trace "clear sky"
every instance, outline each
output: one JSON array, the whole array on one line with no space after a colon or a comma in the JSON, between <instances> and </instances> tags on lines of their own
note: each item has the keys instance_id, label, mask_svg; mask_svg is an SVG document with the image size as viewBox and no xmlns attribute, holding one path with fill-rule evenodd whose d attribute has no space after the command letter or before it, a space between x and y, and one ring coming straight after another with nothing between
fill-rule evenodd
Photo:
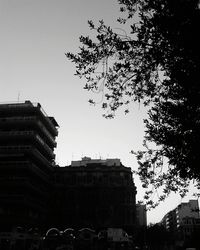
<instances>
[{"instance_id":1,"label":"clear sky","mask_svg":"<svg viewBox=\"0 0 200 250\"><path fill-rule=\"evenodd\" d=\"M145 110L137 104L131 106L131 113L125 116L122 112L118 112L115 119L109 120L102 117L102 111L100 106L93 107L88 104L88 99L95 96L83 90L84 80L81 80L74 76L75 68L73 64L67 60L64 53L69 52L76 52L80 45L78 37L82 34L86 35L91 34L86 21L91 19L95 21L102 19L108 24L115 28L120 26L115 22L119 14L119 6L116 0L13 0L0 0L0 30L1 34L0 45L0 103L30 100L33 102L40 102L47 114L55 117L60 126L59 131L59 135L57 139L56 162L62 166L70 164L71 160L79 160L84 156L88 156L94 158L120 158L123 164L133 169L137 169L137 163L130 151L141 149L144 132L143 120L146 114ZM148 222L158 222L166 212L178 205L181 201L180 196L173 196L168 200L156 209L148 213ZM138 191L137 200L141 200L143 191L137 177L135 181ZM96 100L101 100L101 95L97 95Z\"/></svg>"}]
</instances>

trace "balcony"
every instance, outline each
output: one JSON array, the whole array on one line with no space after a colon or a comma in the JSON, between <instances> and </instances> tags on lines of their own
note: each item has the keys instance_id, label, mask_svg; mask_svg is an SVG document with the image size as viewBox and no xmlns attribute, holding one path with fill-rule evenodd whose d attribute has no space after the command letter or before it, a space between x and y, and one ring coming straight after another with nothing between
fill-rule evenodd
<instances>
[{"instance_id":1,"label":"balcony","mask_svg":"<svg viewBox=\"0 0 200 250\"><path fill-rule=\"evenodd\" d=\"M9 195L14 194L20 192L24 192L22 193L27 194L30 196L34 195L35 196L39 197L43 200L48 194L48 190L45 186L38 183L36 179L34 183L32 182L30 178L17 176L8 176L4 177L0 177L0 185L1 189L11 190L11 193L7 192L5 193Z\"/></svg>"},{"instance_id":2,"label":"balcony","mask_svg":"<svg viewBox=\"0 0 200 250\"><path fill-rule=\"evenodd\" d=\"M52 167L51 166L51 161L47 160L36 148L30 145L17 145L13 146L0 146L0 154L8 154L6 155L15 154L15 155L22 154L29 154L30 156L29 160L30 159L35 160L35 158L38 162L38 164L44 164L42 165L48 168Z\"/></svg>"},{"instance_id":3,"label":"balcony","mask_svg":"<svg viewBox=\"0 0 200 250\"><path fill-rule=\"evenodd\" d=\"M38 118L37 116L17 116L13 117L10 117L0 118L0 126L1 128L5 128L5 130L8 130L9 127L10 131L13 127L13 125L17 128L30 126L33 127L33 125L35 130L37 130L39 128L42 134L44 134L44 135L49 143L54 147L56 147L56 143L54 138L44 125Z\"/></svg>"},{"instance_id":4,"label":"balcony","mask_svg":"<svg viewBox=\"0 0 200 250\"><path fill-rule=\"evenodd\" d=\"M13 168L18 171L19 170L24 169L29 170L31 175L35 175L39 178L45 183L48 183L49 185L49 175L48 175L41 170L38 166L33 163L29 161L21 161L23 160L18 161L14 160L16 161L0 161L0 168L3 169L3 168L7 170L11 168Z\"/></svg>"},{"instance_id":5,"label":"balcony","mask_svg":"<svg viewBox=\"0 0 200 250\"><path fill-rule=\"evenodd\" d=\"M8 152L12 153L16 153L20 154L19 153L27 151L32 149L32 146L28 145L16 145L14 146L0 146L0 153L8 153Z\"/></svg>"},{"instance_id":6,"label":"balcony","mask_svg":"<svg viewBox=\"0 0 200 250\"><path fill-rule=\"evenodd\" d=\"M51 130L54 135L56 136L58 135L58 131L56 127L58 127L58 125L54 118L53 121L51 119L44 111L39 103L33 103L29 101L25 101L24 103L15 103L1 104L0 107L0 117L6 117L11 112L12 116L14 112L14 117L17 113L19 116L24 114L28 115L32 115L36 114L42 118L43 120Z\"/></svg>"},{"instance_id":7,"label":"balcony","mask_svg":"<svg viewBox=\"0 0 200 250\"><path fill-rule=\"evenodd\" d=\"M39 147L41 151L43 151L46 155L52 159L56 158L53 152L53 151L44 141L36 132L32 131L0 131L0 136L1 142L7 141L5 142L12 141L18 141L18 143L24 143L24 141L31 140L33 144L35 141Z\"/></svg>"},{"instance_id":8,"label":"balcony","mask_svg":"<svg viewBox=\"0 0 200 250\"><path fill-rule=\"evenodd\" d=\"M35 147L31 147L31 150L28 151L33 158L33 160L36 159L38 160L38 162L43 164L43 166L48 167L46 168L50 169L52 165L52 162L46 159Z\"/></svg>"}]
</instances>

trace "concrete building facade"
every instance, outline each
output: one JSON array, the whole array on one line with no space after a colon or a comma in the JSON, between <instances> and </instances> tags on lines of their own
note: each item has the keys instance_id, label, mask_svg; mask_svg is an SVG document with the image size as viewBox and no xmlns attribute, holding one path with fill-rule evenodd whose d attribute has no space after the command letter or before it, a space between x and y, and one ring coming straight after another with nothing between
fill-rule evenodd
<instances>
[{"instance_id":1,"label":"concrete building facade","mask_svg":"<svg viewBox=\"0 0 200 250\"><path fill-rule=\"evenodd\" d=\"M133 232L136 221L136 188L133 181L131 169L122 165L119 159L109 159L105 160L99 159L93 159L85 157L80 161L73 161L70 166L54 168L55 186L55 193L52 195L55 207L52 213L54 216L54 225L60 225L62 220L63 226L68 226L74 228L82 228L87 227L99 230L110 227L115 228L121 228L129 233ZM56 208L59 208L56 213Z\"/></svg>"},{"instance_id":2,"label":"concrete building facade","mask_svg":"<svg viewBox=\"0 0 200 250\"><path fill-rule=\"evenodd\" d=\"M46 115L39 103L34 104L29 101L23 103L3 104L0 105L0 222L0 230L10 230L14 226L18 226L31 227L41 225L45 226L47 220L47 216L49 195L49 191L52 187L51 178L55 156L53 151L56 146L55 138L58 134L57 129L58 125L55 119Z\"/></svg>"},{"instance_id":3,"label":"concrete building facade","mask_svg":"<svg viewBox=\"0 0 200 250\"><path fill-rule=\"evenodd\" d=\"M189 202L185 202L180 204L173 210L166 214L162 220L162 225L169 231L173 233L177 241L179 241L178 240L183 242L189 238L196 231L200 229L200 217L198 200L189 200Z\"/></svg>"},{"instance_id":4,"label":"concrete building facade","mask_svg":"<svg viewBox=\"0 0 200 250\"><path fill-rule=\"evenodd\" d=\"M0 223L0 231L11 231L13 227L31 228L37 227L43 230L52 227L57 227L62 230L70 227L79 229L86 227L98 230L105 228L120 228L132 235L136 221L136 188L133 181L131 168L123 166L119 159L93 159L86 157L79 161L72 161L71 166L61 167L55 165L55 157L54 150L56 146L56 138L58 134L58 124L54 118L47 115L43 110L39 103L34 104L28 100L23 103L18 103L0 104Z\"/></svg>"},{"instance_id":5,"label":"concrete building facade","mask_svg":"<svg viewBox=\"0 0 200 250\"><path fill-rule=\"evenodd\" d=\"M146 227L147 225L147 212L146 205L142 204L137 204L136 207L136 218L138 227Z\"/></svg>"}]
</instances>

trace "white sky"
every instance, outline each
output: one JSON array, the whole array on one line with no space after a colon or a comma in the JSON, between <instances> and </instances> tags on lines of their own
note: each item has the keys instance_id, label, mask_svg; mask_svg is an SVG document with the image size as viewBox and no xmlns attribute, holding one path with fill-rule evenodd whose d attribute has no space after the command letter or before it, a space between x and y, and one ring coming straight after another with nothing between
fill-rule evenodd
<instances>
[{"instance_id":1,"label":"white sky","mask_svg":"<svg viewBox=\"0 0 200 250\"><path fill-rule=\"evenodd\" d=\"M56 162L62 166L70 164L71 160L78 160L85 156L89 156L93 158L120 158L123 164L133 169L137 169L137 163L130 151L141 149L144 132L143 119L145 116L145 109L137 105L132 105L130 114L125 116L120 112L114 120L107 120L102 117L102 111L100 107L91 107L87 102L90 97L95 97L83 90L84 80L81 80L74 76L75 68L73 64L67 60L64 53L69 52L76 52L80 45L78 37L82 34L86 35L91 34L87 24L87 20L91 19L95 21L102 19L108 24L115 28L120 26L115 22L119 14L119 7L116 0L12 0L0 0L0 30L1 34L0 45L0 102L14 102L28 100L35 102L40 102L47 114L55 117L60 126L59 133L57 140L58 145L56 151ZM181 201L180 196L173 196L156 209L148 213L148 222L157 222L162 218L164 214L178 205ZM138 192L137 199L141 201L143 191L137 178L135 176L135 181ZM97 100L101 100L101 96L96 96Z\"/></svg>"}]
</instances>

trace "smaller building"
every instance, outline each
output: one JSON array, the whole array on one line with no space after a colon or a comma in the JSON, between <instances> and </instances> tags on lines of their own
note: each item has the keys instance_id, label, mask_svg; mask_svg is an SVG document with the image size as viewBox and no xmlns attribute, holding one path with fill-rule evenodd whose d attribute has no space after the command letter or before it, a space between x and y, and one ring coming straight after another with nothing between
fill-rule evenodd
<instances>
[{"instance_id":1,"label":"smaller building","mask_svg":"<svg viewBox=\"0 0 200 250\"><path fill-rule=\"evenodd\" d=\"M136 213L137 225L140 227L146 227L147 225L147 214L146 205L142 204L137 204L136 207Z\"/></svg>"},{"instance_id":2,"label":"smaller building","mask_svg":"<svg viewBox=\"0 0 200 250\"><path fill-rule=\"evenodd\" d=\"M61 167L54 167L54 181L55 185L54 194L52 194L52 224L60 228L72 227L73 228L92 228L96 230L100 230L104 228L122 228L128 233L132 234L136 223L135 219L136 215L135 209L136 199L136 188L133 181L131 168L123 166L119 159L92 159L88 157L84 157L79 161L72 161L71 166Z\"/></svg>"},{"instance_id":3,"label":"smaller building","mask_svg":"<svg viewBox=\"0 0 200 250\"><path fill-rule=\"evenodd\" d=\"M182 244L192 237L192 236L196 231L200 229L200 220L199 207L198 200L189 200L189 202L185 202L180 204L176 208L169 212L165 215L161 222L164 227L170 232L172 232L175 237L176 241Z\"/></svg>"}]
</instances>

